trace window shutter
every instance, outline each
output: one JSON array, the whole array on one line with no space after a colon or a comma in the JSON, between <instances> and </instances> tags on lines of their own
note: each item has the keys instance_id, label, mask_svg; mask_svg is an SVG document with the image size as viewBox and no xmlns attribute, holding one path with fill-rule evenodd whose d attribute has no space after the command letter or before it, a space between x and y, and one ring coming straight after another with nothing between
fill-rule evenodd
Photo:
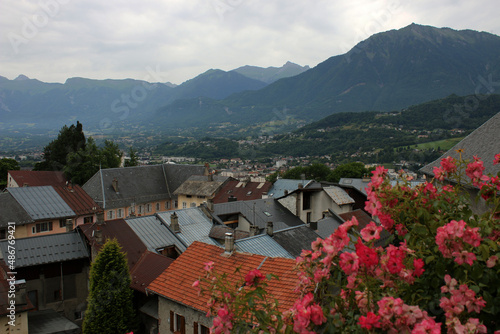
<instances>
[{"instance_id":1,"label":"window shutter","mask_svg":"<svg viewBox=\"0 0 500 334\"><path fill-rule=\"evenodd\" d=\"M181 316L180 319L181 320L180 329L181 334L185 334L185 320L184 316Z\"/></svg>"},{"instance_id":2,"label":"window shutter","mask_svg":"<svg viewBox=\"0 0 500 334\"><path fill-rule=\"evenodd\" d=\"M198 323L196 322L194 322L193 327L193 334L198 334Z\"/></svg>"},{"instance_id":3,"label":"window shutter","mask_svg":"<svg viewBox=\"0 0 500 334\"><path fill-rule=\"evenodd\" d=\"M174 312L172 311L170 311L170 331L173 332L174 332Z\"/></svg>"}]
</instances>

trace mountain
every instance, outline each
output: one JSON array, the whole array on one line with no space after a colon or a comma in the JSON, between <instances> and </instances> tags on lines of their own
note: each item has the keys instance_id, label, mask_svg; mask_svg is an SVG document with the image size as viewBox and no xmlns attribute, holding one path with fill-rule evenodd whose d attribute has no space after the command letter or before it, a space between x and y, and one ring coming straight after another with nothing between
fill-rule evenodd
<instances>
[{"instance_id":1,"label":"mountain","mask_svg":"<svg viewBox=\"0 0 500 334\"><path fill-rule=\"evenodd\" d=\"M315 67L296 76L279 80L257 91L246 91L232 95L220 101L208 100L201 106L189 100L179 101L160 110L157 115L158 123L167 118L200 120L200 124L208 119L216 119L220 122L228 122L244 124L266 122L276 119L276 111L291 118L314 121L336 112L375 110L382 111L398 110L419 103L445 97L451 94L464 95L476 93L490 93L494 91L500 76L500 37L489 33L470 30L456 30L412 24L404 28L376 34L361 42L345 54L329 58Z\"/></svg>"},{"instance_id":2,"label":"mountain","mask_svg":"<svg viewBox=\"0 0 500 334\"><path fill-rule=\"evenodd\" d=\"M311 68L308 66L301 66L294 63L288 61L281 67L269 67L265 68L254 66L246 65L233 70L234 71L251 78L264 82L268 84L272 83L280 79L297 75L306 71Z\"/></svg>"},{"instance_id":3,"label":"mountain","mask_svg":"<svg viewBox=\"0 0 500 334\"><path fill-rule=\"evenodd\" d=\"M143 81L130 79L120 80L96 80L81 78L70 78L64 84L54 83L46 83L21 75L14 80L10 80L4 77L0 77L0 129L10 129L31 128L55 130L66 124L81 120L85 125L86 129L101 130L113 128L126 122L136 124L140 124L159 108L169 104L178 99L205 97L216 99L222 99L236 92L259 89L265 87L266 83L250 78L233 71L210 70L178 86L167 83L157 83L153 84Z\"/></svg>"}]
</instances>

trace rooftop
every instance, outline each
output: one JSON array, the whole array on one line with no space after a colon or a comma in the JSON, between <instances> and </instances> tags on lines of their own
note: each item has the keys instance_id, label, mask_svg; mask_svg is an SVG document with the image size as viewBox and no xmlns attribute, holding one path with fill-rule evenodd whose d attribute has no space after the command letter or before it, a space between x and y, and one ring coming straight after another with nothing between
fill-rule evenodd
<instances>
[{"instance_id":1,"label":"rooftop","mask_svg":"<svg viewBox=\"0 0 500 334\"><path fill-rule=\"evenodd\" d=\"M67 181L62 171L39 171L17 170L8 171L11 177L12 177L19 187L30 186L65 186Z\"/></svg>"},{"instance_id":2,"label":"rooftop","mask_svg":"<svg viewBox=\"0 0 500 334\"><path fill-rule=\"evenodd\" d=\"M285 195L285 191L289 193L293 192L299 188L300 183L304 188L308 186L314 180L305 180L283 179L278 179L268 191L268 196L272 198L279 198Z\"/></svg>"},{"instance_id":3,"label":"rooftop","mask_svg":"<svg viewBox=\"0 0 500 334\"><path fill-rule=\"evenodd\" d=\"M228 202L230 197L233 200L250 200L261 199L264 194L267 194L272 185L270 182L251 182L236 180L230 180L220 189L213 199L213 203L221 203Z\"/></svg>"},{"instance_id":4,"label":"rooftop","mask_svg":"<svg viewBox=\"0 0 500 334\"><path fill-rule=\"evenodd\" d=\"M145 251L139 260L131 270L131 287L134 289L144 293L147 286L159 276L174 260L165 256L154 253L149 251Z\"/></svg>"}]
</instances>

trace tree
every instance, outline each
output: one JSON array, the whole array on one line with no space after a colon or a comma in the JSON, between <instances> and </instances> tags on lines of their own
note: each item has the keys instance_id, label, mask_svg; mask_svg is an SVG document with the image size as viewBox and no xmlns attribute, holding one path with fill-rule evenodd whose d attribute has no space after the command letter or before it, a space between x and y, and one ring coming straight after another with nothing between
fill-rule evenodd
<instances>
[{"instance_id":1,"label":"tree","mask_svg":"<svg viewBox=\"0 0 500 334\"><path fill-rule=\"evenodd\" d=\"M364 176L368 171L364 166L364 164L360 162L352 162L337 166L332 172L329 177L329 181L337 183L339 182L341 178L360 178Z\"/></svg>"},{"instance_id":2,"label":"tree","mask_svg":"<svg viewBox=\"0 0 500 334\"><path fill-rule=\"evenodd\" d=\"M125 160L124 165L124 167L128 167L137 166L139 165L139 161L137 155L137 151L130 147L129 151L129 155L130 159Z\"/></svg>"},{"instance_id":3,"label":"tree","mask_svg":"<svg viewBox=\"0 0 500 334\"><path fill-rule=\"evenodd\" d=\"M3 158L1 159L0 160L0 186L2 185L6 185L7 183L8 171L11 170L20 170L20 167L18 162L14 159L7 158Z\"/></svg>"},{"instance_id":4,"label":"tree","mask_svg":"<svg viewBox=\"0 0 500 334\"><path fill-rule=\"evenodd\" d=\"M88 305L83 323L83 334L95 334L110 333L123 334L128 332L132 329L135 313L133 308L132 291L130 287L131 281L126 258L119 244L116 240L108 240L104 245L91 266L90 273L90 284L88 300Z\"/></svg>"},{"instance_id":5,"label":"tree","mask_svg":"<svg viewBox=\"0 0 500 334\"><path fill-rule=\"evenodd\" d=\"M81 123L77 121L77 124L69 127L65 125L60 131L58 137L46 146L43 151L43 161L36 164L33 170L42 171L62 171L67 162L67 158L68 154L73 153L85 148L86 142L85 136L83 132L83 128Z\"/></svg>"},{"instance_id":6,"label":"tree","mask_svg":"<svg viewBox=\"0 0 500 334\"><path fill-rule=\"evenodd\" d=\"M85 147L75 152L68 154L67 163L63 169L66 177L74 183L82 185L94 175L101 168L116 168L120 166L122 154L117 145L111 141L106 140L103 148L99 148L93 139L94 138L89 138Z\"/></svg>"}]
</instances>

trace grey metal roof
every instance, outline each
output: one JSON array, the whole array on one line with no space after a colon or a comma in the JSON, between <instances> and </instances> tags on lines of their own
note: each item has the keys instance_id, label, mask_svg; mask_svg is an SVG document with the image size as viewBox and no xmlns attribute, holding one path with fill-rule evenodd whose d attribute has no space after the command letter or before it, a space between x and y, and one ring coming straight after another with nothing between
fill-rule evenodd
<instances>
[{"instance_id":1,"label":"grey metal roof","mask_svg":"<svg viewBox=\"0 0 500 334\"><path fill-rule=\"evenodd\" d=\"M307 226L303 226L291 227L290 228L275 232L273 235L273 239L279 244L290 254L295 258L301 255L303 249L311 250L311 243L320 238L320 235Z\"/></svg>"},{"instance_id":2,"label":"grey metal roof","mask_svg":"<svg viewBox=\"0 0 500 334\"><path fill-rule=\"evenodd\" d=\"M345 222L339 217L334 217L329 216L322 219L318 220L317 224L318 226L317 232L323 239L328 237L332 234L337 230L339 226L343 224Z\"/></svg>"},{"instance_id":3,"label":"grey metal roof","mask_svg":"<svg viewBox=\"0 0 500 334\"><path fill-rule=\"evenodd\" d=\"M278 179L269 190L268 192L268 196L274 198L278 198L284 196L285 192L285 190L289 193L290 193L298 189L299 185L300 184L301 184L305 187L309 185L312 181L313 180L304 180L284 179Z\"/></svg>"},{"instance_id":4,"label":"grey metal roof","mask_svg":"<svg viewBox=\"0 0 500 334\"><path fill-rule=\"evenodd\" d=\"M431 163L421 168L420 171L428 175L433 176L433 167L439 167L441 159L450 156L458 160L460 156L457 150L462 149L462 159L473 161L473 156L477 156L482 159L486 174L492 174L496 175L500 170L500 164L496 165L493 165L494 155L500 153L500 112L499 112L478 128L471 133L466 137L445 153L438 159Z\"/></svg>"},{"instance_id":5,"label":"grey metal roof","mask_svg":"<svg viewBox=\"0 0 500 334\"><path fill-rule=\"evenodd\" d=\"M76 334L81 333L81 328L57 312L51 309L45 310L28 312L28 332L31 334Z\"/></svg>"},{"instance_id":6,"label":"grey metal roof","mask_svg":"<svg viewBox=\"0 0 500 334\"><path fill-rule=\"evenodd\" d=\"M10 193L6 192L4 193L0 193L0 227L4 227L8 225L9 222L13 222L17 225L21 225L34 222L34 220L30 217L26 211L16 200Z\"/></svg>"},{"instance_id":7,"label":"grey metal roof","mask_svg":"<svg viewBox=\"0 0 500 334\"><path fill-rule=\"evenodd\" d=\"M301 220L280 204L277 200L270 198L266 199L263 199L247 201L239 201L215 204L214 207L214 215L221 216L231 214L242 214L251 224L256 225L261 229L266 228L267 222L273 222L273 228L275 232L292 226L297 226L305 224Z\"/></svg>"},{"instance_id":8,"label":"grey metal roof","mask_svg":"<svg viewBox=\"0 0 500 334\"><path fill-rule=\"evenodd\" d=\"M87 249L80 235L74 232L63 233L18 239L15 244L16 252L16 267L24 267L52 263L57 262L61 262L89 257ZM0 248L5 259L8 252L8 245L7 240L0 241Z\"/></svg>"},{"instance_id":9,"label":"grey metal roof","mask_svg":"<svg viewBox=\"0 0 500 334\"><path fill-rule=\"evenodd\" d=\"M188 246L185 243L175 236L162 222L162 221L155 216L144 216L146 217L130 218L125 220L130 227L138 236L145 245L149 251L156 252L157 248L162 248L168 246L175 245L180 252L184 252Z\"/></svg>"},{"instance_id":10,"label":"grey metal roof","mask_svg":"<svg viewBox=\"0 0 500 334\"><path fill-rule=\"evenodd\" d=\"M30 187L6 188L26 211L33 220L48 219L52 219L77 216L75 213L55 190L52 186L42 186L38 187Z\"/></svg>"},{"instance_id":11,"label":"grey metal roof","mask_svg":"<svg viewBox=\"0 0 500 334\"><path fill-rule=\"evenodd\" d=\"M173 194L180 195L185 195L206 196L204 197L214 196L218 189L222 187L229 178L220 176L214 177L213 180L209 180L207 176L193 175L175 190Z\"/></svg>"},{"instance_id":12,"label":"grey metal roof","mask_svg":"<svg viewBox=\"0 0 500 334\"><path fill-rule=\"evenodd\" d=\"M290 253L277 242L273 238L266 234L261 234L263 235L259 235L235 241L235 250L239 252L244 252L272 257L279 257L295 259Z\"/></svg>"},{"instance_id":13,"label":"grey metal roof","mask_svg":"<svg viewBox=\"0 0 500 334\"><path fill-rule=\"evenodd\" d=\"M322 188L336 204L340 206L340 205L351 204L355 203L354 199L349 196L346 191L339 187L335 186L330 186Z\"/></svg>"},{"instance_id":14,"label":"grey metal roof","mask_svg":"<svg viewBox=\"0 0 500 334\"><path fill-rule=\"evenodd\" d=\"M366 191L366 187L367 187L370 181L370 179L352 178L341 178L339 182L340 185L350 186L360 191L365 195L367 195Z\"/></svg>"},{"instance_id":15,"label":"grey metal roof","mask_svg":"<svg viewBox=\"0 0 500 334\"><path fill-rule=\"evenodd\" d=\"M175 210L178 217L178 221L180 226L180 232L175 235L188 246L195 241L198 241L214 245L219 245L216 241L209 237L210 232L213 225L212 221L204 214L200 208L196 207L197 208L190 208L178 210ZM165 222L170 227L170 219L171 215L174 211L169 211L167 212L159 213L158 216L165 221Z\"/></svg>"},{"instance_id":16,"label":"grey metal roof","mask_svg":"<svg viewBox=\"0 0 500 334\"><path fill-rule=\"evenodd\" d=\"M159 213L157 215L126 219L127 223L138 236L150 251L156 252L156 249L171 245L175 245L180 252L184 252L189 245L194 241L198 241L214 245L219 245L216 241L209 237L210 231L213 225L212 221L198 208L184 209ZM170 216L175 212L178 216L178 220L180 228L180 233L174 233L170 228Z\"/></svg>"},{"instance_id":17,"label":"grey metal roof","mask_svg":"<svg viewBox=\"0 0 500 334\"><path fill-rule=\"evenodd\" d=\"M192 175L197 174L203 174L204 166L192 165L161 164L163 165L156 165L103 169L99 171L81 187L104 209L126 207L131 205L131 203L139 204L162 200L170 199L175 197L173 193L180 185ZM112 183L115 178L118 182L117 192L113 189Z\"/></svg>"}]
</instances>

